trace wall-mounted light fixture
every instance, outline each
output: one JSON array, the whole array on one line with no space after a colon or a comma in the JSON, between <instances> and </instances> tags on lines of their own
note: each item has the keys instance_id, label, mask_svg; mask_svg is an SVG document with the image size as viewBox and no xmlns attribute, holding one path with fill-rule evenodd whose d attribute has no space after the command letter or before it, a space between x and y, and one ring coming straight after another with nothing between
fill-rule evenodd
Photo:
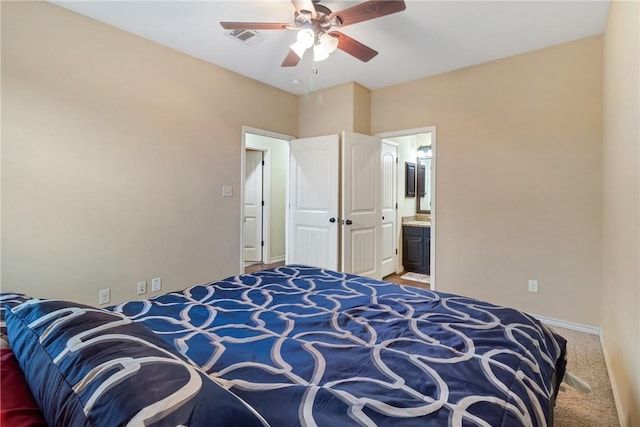
<instances>
[{"instance_id":1,"label":"wall-mounted light fixture","mask_svg":"<svg viewBox=\"0 0 640 427\"><path fill-rule=\"evenodd\" d=\"M420 146L417 150L417 156L420 157L432 157L432 150L430 145L428 146L424 145L426 146Z\"/></svg>"}]
</instances>

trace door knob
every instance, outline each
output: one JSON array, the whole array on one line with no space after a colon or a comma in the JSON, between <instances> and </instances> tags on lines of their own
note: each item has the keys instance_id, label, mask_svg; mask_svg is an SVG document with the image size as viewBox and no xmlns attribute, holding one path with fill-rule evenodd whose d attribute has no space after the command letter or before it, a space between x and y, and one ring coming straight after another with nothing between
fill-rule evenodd
<instances>
[{"instance_id":1,"label":"door knob","mask_svg":"<svg viewBox=\"0 0 640 427\"><path fill-rule=\"evenodd\" d=\"M333 217L328 220L332 223L335 223L336 222L336 218Z\"/></svg>"},{"instance_id":2,"label":"door knob","mask_svg":"<svg viewBox=\"0 0 640 427\"><path fill-rule=\"evenodd\" d=\"M346 225L351 225L353 222L349 219L348 219L345 221Z\"/></svg>"}]
</instances>

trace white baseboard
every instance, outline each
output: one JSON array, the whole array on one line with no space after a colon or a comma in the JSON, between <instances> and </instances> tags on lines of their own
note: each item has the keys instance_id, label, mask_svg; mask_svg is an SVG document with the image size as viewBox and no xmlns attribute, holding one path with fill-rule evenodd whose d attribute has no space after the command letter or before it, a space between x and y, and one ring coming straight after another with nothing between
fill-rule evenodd
<instances>
[{"instance_id":1,"label":"white baseboard","mask_svg":"<svg viewBox=\"0 0 640 427\"><path fill-rule=\"evenodd\" d=\"M283 254L282 256L274 257L270 258L268 264L271 264L280 262L284 262L285 261L285 257Z\"/></svg>"},{"instance_id":2,"label":"white baseboard","mask_svg":"<svg viewBox=\"0 0 640 427\"><path fill-rule=\"evenodd\" d=\"M544 316L534 314L533 317L534 317L543 323L552 326L562 327L568 329L600 336L601 334L601 328L593 326L576 323L557 319L551 318Z\"/></svg>"}]
</instances>

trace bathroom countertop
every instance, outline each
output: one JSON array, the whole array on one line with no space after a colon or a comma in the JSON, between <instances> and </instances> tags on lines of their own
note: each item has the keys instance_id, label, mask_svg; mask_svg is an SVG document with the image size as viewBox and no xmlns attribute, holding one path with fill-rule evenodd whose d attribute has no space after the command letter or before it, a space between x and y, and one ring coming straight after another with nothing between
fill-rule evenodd
<instances>
[{"instance_id":1,"label":"bathroom countertop","mask_svg":"<svg viewBox=\"0 0 640 427\"><path fill-rule=\"evenodd\" d=\"M411 220L409 221L403 221L402 224L404 226L419 227L428 228L432 227L430 221Z\"/></svg>"}]
</instances>

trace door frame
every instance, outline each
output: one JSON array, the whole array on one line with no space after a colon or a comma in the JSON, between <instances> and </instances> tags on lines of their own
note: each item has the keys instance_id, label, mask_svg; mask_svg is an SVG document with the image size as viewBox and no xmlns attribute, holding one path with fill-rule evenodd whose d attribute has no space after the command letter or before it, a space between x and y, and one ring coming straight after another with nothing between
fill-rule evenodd
<instances>
[{"instance_id":1,"label":"door frame","mask_svg":"<svg viewBox=\"0 0 640 427\"><path fill-rule=\"evenodd\" d=\"M262 259L264 264L270 260L270 227L271 187L271 150L270 146L255 141L247 142L246 134L252 134L286 141L288 146L290 140L294 139L293 136L274 132L242 125L242 136L240 170L240 198L239 202L240 206L240 257L239 270L240 274L244 273L244 199L246 151L248 149L263 151L263 160L265 163L263 170L263 198L264 202L263 211L263 234ZM288 178L287 176L286 203L288 206ZM288 223L288 209L286 209L287 215L284 222ZM287 242L287 237L285 234L285 242ZM288 165L286 172L288 177ZM285 226L285 233L288 232Z\"/></svg>"},{"instance_id":2,"label":"door frame","mask_svg":"<svg viewBox=\"0 0 640 427\"><path fill-rule=\"evenodd\" d=\"M432 158L431 185L432 207L430 216L431 220L430 258L430 288L436 291L436 258L435 254L436 246L436 224L438 204L437 203L436 184L437 172L436 174L437 156L437 142L436 125L425 127L378 133L374 135L382 139L389 138L393 138L407 136L424 133L431 133Z\"/></svg>"}]
</instances>

